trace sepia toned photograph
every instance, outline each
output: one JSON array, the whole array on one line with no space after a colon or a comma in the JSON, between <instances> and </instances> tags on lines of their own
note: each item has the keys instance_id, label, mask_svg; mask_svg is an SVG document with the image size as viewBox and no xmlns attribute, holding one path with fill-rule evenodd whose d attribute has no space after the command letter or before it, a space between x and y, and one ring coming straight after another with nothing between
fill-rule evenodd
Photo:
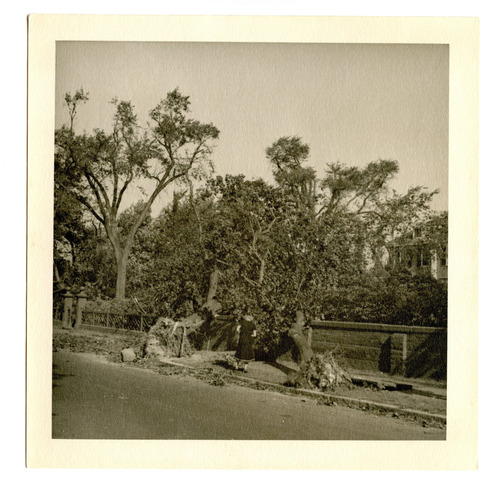
<instances>
[{"instance_id":1,"label":"sepia toned photograph","mask_svg":"<svg viewBox=\"0 0 500 481\"><path fill-rule=\"evenodd\" d=\"M50 278L51 302L43 312L50 317L50 425L44 428L52 441L393 441L424 443L431 450L449 439L450 333L449 254L454 252L448 237L450 200L450 45L446 42L222 41L63 39L53 42L53 107L44 130L52 130L52 164L47 164L45 182L50 180L51 254L44 262L45 279Z\"/></svg>"}]
</instances>

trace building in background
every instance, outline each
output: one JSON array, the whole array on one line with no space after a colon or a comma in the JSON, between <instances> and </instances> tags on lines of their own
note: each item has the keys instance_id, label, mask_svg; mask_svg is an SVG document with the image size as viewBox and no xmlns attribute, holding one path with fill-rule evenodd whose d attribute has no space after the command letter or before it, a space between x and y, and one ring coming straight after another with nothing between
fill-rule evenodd
<instances>
[{"instance_id":1,"label":"building in background","mask_svg":"<svg viewBox=\"0 0 500 481\"><path fill-rule=\"evenodd\" d=\"M421 227L415 229L408 235L400 237L393 242L390 248L389 263L394 267L398 265L406 268L414 275L430 275L440 281L447 282L448 276L447 228L447 213L443 213L433 218Z\"/></svg>"}]
</instances>

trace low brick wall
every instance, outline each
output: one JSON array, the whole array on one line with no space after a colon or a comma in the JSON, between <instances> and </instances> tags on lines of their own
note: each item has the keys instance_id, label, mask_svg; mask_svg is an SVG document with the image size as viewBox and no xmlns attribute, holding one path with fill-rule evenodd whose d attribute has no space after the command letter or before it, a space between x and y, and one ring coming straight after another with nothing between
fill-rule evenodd
<instances>
[{"instance_id":1,"label":"low brick wall","mask_svg":"<svg viewBox=\"0 0 500 481\"><path fill-rule=\"evenodd\" d=\"M442 328L399 326L379 324L360 323L326 322L317 321L312 323L313 329L312 344L313 350L317 352L334 351L340 354L348 366L353 369L402 375L409 377L430 377L436 379L446 379L447 337L447 330Z\"/></svg>"}]
</instances>

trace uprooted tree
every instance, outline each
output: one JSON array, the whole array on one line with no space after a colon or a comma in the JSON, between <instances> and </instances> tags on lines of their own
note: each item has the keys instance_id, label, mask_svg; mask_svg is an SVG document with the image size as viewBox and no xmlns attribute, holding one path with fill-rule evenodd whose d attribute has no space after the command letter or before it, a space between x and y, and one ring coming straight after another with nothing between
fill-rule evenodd
<instances>
[{"instance_id":1,"label":"uprooted tree","mask_svg":"<svg viewBox=\"0 0 500 481\"><path fill-rule=\"evenodd\" d=\"M311 346L312 328L306 325L305 317L303 311L297 311L295 320L291 325L288 334L293 341L298 351L298 356L299 372L290 379L288 383L319 389L324 391L333 390L338 386L351 383L351 378L347 371L339 365L338 361L333 353L320 354L314 353Z\"/></svg>"},{"instance_id":2,"label":"uprooted tree","mask_svg":"<svg viewBox=\"0 0 500 481\"><path fill-rule=\"evenodd\" d=\"M295 320L288 331L288 334L292 339L299 352L299 364L301 368L304 368L314 355L311 347L311 341L309 333L312 328L308 327L306 332L305 319L303 311L297 311Z\"/></svg>"},{"instance_id":3,"label":"uprooted tree","mask_svg":"<svg viewBox=\"0 0 500 481\"><path fill-rule=\"evenodd\" d=\"M287 137L280 140L267 151L275 176L276 184L272 185L260 179L248 180L241 175L212 178L195 191L192 183L187 182L175 202L156 219L151 228L151 240L139 260L141 277L148 280L141 285L134 284L144 298L149 298L151 309L157 309L168 302L172 308L169 315L175 319L187 299L191 306L182 316L191 314L216 295L224 311L236 314L242 310L250 310L259 324L257 350L270 359L280 352L280 343L290 328L297 310L302 310L309 320L321 314L331 315L344 310L343 293L354 294L359 291L364 278L380 269L383 250L393 237L408 231L420 219L425 219L429 212L428 205L433 194L422 188L411 188L404 196L393 192L387 187L399 168L395 161L380 160L369 164L364 168L331 165L323 179L316 178L314 170L304 166L309 150L300 139Z\"/></svg>"}]
</instances>

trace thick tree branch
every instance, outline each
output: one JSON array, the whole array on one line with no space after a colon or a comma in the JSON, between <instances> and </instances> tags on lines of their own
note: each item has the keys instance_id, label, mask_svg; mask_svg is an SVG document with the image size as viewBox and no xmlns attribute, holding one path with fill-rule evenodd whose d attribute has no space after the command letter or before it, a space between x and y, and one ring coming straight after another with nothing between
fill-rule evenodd
<instances>
[{"instance_id":1,"label":"thick tree branch","mask_svg":"<svg viewBox=\"0 0 500 481\"><path fill-rule=\"evenodd\" d=\"M127 178L124 182L122 187L119 192L118 195L115 205L116 211L118 211L119 207L121 204L123 196L127 188L133 179L133 175L134 174L130 173Z\"/></svg>"},{"instance_id":2,"label":"thick tree branch","mask_svg":"<svg viewBox=\"0 0 500 481\"><path fill-rule=\"evenodd\" d=\"M90 187L94 194L96 198L100 210L103 217L106 218L109 211L110 210L106 209L101 198L99 190L94 184L92 177L86 172L85 174L84 174Z\"/></svg>"}]
</instances>

